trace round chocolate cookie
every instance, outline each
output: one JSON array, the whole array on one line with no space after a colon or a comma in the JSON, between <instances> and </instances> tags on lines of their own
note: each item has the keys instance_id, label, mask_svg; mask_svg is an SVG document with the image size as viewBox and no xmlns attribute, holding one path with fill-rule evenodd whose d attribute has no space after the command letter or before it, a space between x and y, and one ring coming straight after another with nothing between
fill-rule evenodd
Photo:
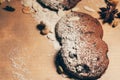
<instances>
[{"instance_id":1,"label":"round chocolate cookie","mask_svg":"<svg viewBox=\"0 0 120 80\"><path fill-rule=\"evenodd\" d=\"M100 77L104 73L108 66L109 61L106 52L107 54L108 48L104 41L103 42L100 38L94 39L96 38L90 38L92 39L88 39L91 41L80 40L80 42L76 43L73 41L66 40L66 42L64 42L60 51L60 53L62 60L64 64L62 64L66 66L62 68L66 69L64 70L66 71L70 74L80 79L87 79L91 80L90 79L94 80Z\"/></svg>"},{"instance_id":2,"label":"round chocolate cookie","mask_svg":"<svg viewBox=\"0 0 120 80\"><path fill-rule=\"evenodd\" d=\"M56 25L55 29L56 33L57 39L59 39L60 42L61 38L72 36L71 37L73 40L74 36L77 36L83 34L87 36L88 35L96 35L94 36L102 38L103 36L103 31L102 27L98 21L98 20L87 14L79 12L72 12L64 16L60 19Z\"/></svg>"},{"instance_id":3,"label":"round chocolate cookie","mask_svg":"<svg viewBox=\"0 0 120 80\"><path fill-rule=\"evenodd\" d=\"M102 40L103 34L103 32L102 27L98 21L98 20L87 14L79 12L72 12L68 14L60 19L56 25L55 32L56 32L56 36L58 40L61 45L61 48L59 52L60 53L60 57L62 62L59 63L63 63L63 68L65 71L66 72L73 76L79 78L77 79L94 80L100 78L103 73L104 73L108 66L109 62L107 55L108 49L108 47L106 43Z\"/></svg>"},{"instance_id":4,"label":"round chocolate cookie","mask_svg":"<svg viewBox=\"0 0 120 80\"><path fill-rule=\"evenodd\" d=\"M38 2L39 2L43 5L50 8L50 9L57 10L61 9L66 10L73 8L79 1L82 1L80 0L38 0Z\"/></svg>"}]
</instances>

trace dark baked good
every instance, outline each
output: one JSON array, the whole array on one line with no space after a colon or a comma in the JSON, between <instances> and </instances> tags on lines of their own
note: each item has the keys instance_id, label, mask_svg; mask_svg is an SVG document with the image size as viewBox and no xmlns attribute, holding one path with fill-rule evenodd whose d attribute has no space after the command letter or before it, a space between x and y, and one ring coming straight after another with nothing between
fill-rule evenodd
<instances>
[{"instance_id":1,"label":"dark baked good","mask_svg":"<svg viewBox=\"0 0 120 80\"><path fill-rule=\"evenodd\" d=\"M57 35L55 35L59 38L62 38L66 36L67 38L69 34L71 36L73 33L73 36L76 36L80 34L80 35L82 34L86 35L84 34L89 35L91 34L97 36L95 37L99 37L102 38L103 36L103 31L102 27L98 21L98 20L87 14L79 12L74 12L70 13L60 19L56 25L56 29L55 30ZM77 33L74 35L73 32Z\"/></svg>"},{"instance_id":2,"label":"dark baked good","mask_svg":"<svg viewBox=\"0 0 120 80\"><path fill-rule=\"evenodd\" d=\"M87 80L93 79L91 80L99 78L104 73L108 66L109 61L107 55L108 47L106 43L102 40L103 32L102 28L100 24L96 19L89 15L84 13L78 12L72 12L68 14L67 15L60 19L56 25L55 32L56 30L56 36L61 45L60 54L64 67L63 67L65 71L69 73L75 77L79 78L80 79L89 79Z\"/></svg>"},{"instance_id":3,"label":"dark baked good","mask_svg":"<svg viewBox=\"0 0 120 80\"><path fill-rule=\"evenodd\" d=\"M73 8L80 0L38 0L38 2L39 2L43 5L50 8L50 9L57 10L61 9L66 10Z\"/></svg>"}]
</instances>

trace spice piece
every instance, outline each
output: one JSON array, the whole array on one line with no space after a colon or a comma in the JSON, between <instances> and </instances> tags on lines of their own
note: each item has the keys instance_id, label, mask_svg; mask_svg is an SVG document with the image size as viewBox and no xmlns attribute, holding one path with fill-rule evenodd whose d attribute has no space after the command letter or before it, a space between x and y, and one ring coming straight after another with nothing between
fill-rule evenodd
<instances>
[{"instance_id":1,"label":"spice piece","mask_svg":"<svg viewBox=\"0 0 120 80\"><path fill-rule=\"evenodd\" d=\"M52 33L51 32L48 27L45 23L41 21L39 25L36 27L42 32L39 32L43 35L47 35L48 33Z\"/></svg>"},{"instance_id":2,"label":"spice piece","mask_svg":"<svg viewBox=\"0 0 120 80\"><path fill-rule=\"evenodd\" d=\"M46 28L48 27L44 28L41 32L42 35L46 35L50 32L48 28Z\"/></svg>"},{"instance_id":3,"label":"spice piece","mask_svg":"<svg viewBox=\"0 0 120 80\"><path fill-rule=\"evenodd\" d=\"M99 12L100 14L101 19L103 19L103 23L107 23L111 24L113 22L114 18L116 18L117 17L118 9L116 9L117 3L118 5L119 0L105 0L106 5L107 4L106 8L100 8L101 12Z\"/></svg>"},{"instance_id":4,"label":"spice piece","mask_svg":"<svg viewBox=\"0 0 120 80\"><path fill-rule=\"evenodd\" d=\"M95 12L95 10L87 6L84 6L84 9L90 12Z\"/></svg>"},{"instance_id":5,"label":"spice piece","mask_svg":"<svg viewBox=\"0 0 120 80\"><path fill-rule=\"evenodd\" d=\"M10 12L16 11L14 10L16 9L10 6L7 6L4 8L3 9Z\"/></svg>"},{"instance_id":6,"label":"spice piece","mask_svg":"<svg viewBox=\"0 0 120 80\"><path fill-rule=\"evenodd\" d=\"M113 28L118 26L120 22L120 20L119 19L115 19L112 24L112 26Z\"/></svg>"},{"instance_id":7,"label":"spice piece","mask_svg":"<svg viewBox=\"0 0 120 80\"><path fill-rule=\"evenodd\" d=\"M117 12L117 17L120 18L120 11L118 14Z\"/></svg>"},{"instance_id":8,"label":"spice piece","mask_svg":"<svg viewBox=\"0 0 120 80\"><path fill-rule=\"evenodd\" d=\"M22 10L23 13L27 14L31 13L31 11L30 7L24 7Z\"/></svg>"},{"instance_id":9,"label":"spice piece","mask_svg":"<svg viewBox=\"0 0 120 80\"><path fill-rule=\"evenodd\" d=\"M65 71L63 69L59 64L58 69L59 70L57 70L59 74L61 74Z\"/></svg>"}]
</instances>

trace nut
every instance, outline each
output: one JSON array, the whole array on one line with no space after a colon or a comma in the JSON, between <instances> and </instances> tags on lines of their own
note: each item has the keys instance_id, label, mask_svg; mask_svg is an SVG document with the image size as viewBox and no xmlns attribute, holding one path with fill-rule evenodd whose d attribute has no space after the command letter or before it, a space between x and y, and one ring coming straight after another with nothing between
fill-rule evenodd
<instances>
[{"instance_id":1,"label":"nut","mask_svg":"<svg viewBox=\"0 0 120 80\"><path fill-rule=\"evenodd\" d=\"M41 33L41 34L46 35L50 32L48 28L46 28L42 30Z\"/></svg>"},{"instance_id":2,"label":"nut","mask_svg":"<svg viewBox=\"0 0 120 80\"><path fill-rule=\"evenodd\" d=\"M30 7L24 7L22 10L23 13L27 14L31 13L31 11Z\"/></svg>"}]
</instances>

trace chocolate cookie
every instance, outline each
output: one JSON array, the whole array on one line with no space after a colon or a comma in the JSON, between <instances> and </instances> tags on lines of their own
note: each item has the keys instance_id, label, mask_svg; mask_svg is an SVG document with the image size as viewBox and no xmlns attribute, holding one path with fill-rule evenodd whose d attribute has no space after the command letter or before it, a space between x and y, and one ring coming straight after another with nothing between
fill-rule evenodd
<instances>
[{"instance_id":1,"label":"chocolate cookie","mask_svg":"<svg viewBox=\"0 0 120 80\"><path fill-rule=\"evenodd\" d=\"M100 24L96 19L89 15L84 13L78 12L72 12L68 14L67 15L60 19L56 25L55 32L56 30L56 36L61 45L60 54L62 62L64 66L63 69L67 72L75 77L79 78L80 79L96 79L100 77L104 73L108 66L109 61L107 55L108 47L106 43L102 40L103 34L102 26Z\"/></svg>"},{"instance_id":2,"label":"chocolate cookie","mask_svg":"<svg viewBox=\"0 0 120 80\"><path fill-rule=\"evenodd\" d=\"M43 5L50 8L50 9L57 10L61 9L66 10L73 8L79 1L82 1L80 0L38 0L38 2L39 2Z\"/></svg>"},{"instance_id":3,"label":"chocolate cookie","mask_svg":"<svg viewBox=\"0 0 120 80\"><path fill-rule=\"evenodd\" d=\"M87 14L79 12L73 12L71 13L70 13L60 19L56 25L56 33L58 38L62 38L69 35L71 36L73 34L74 36L76 36L80 34L83 34L86 35L84 34L88 35L92 34L96 36L97 37L98 37L102 38L103 36L103 31L102 27L98 21L98 20ZM76 33L75 35L72 33L74 32Z\"/></svg>"}]
</instances>

